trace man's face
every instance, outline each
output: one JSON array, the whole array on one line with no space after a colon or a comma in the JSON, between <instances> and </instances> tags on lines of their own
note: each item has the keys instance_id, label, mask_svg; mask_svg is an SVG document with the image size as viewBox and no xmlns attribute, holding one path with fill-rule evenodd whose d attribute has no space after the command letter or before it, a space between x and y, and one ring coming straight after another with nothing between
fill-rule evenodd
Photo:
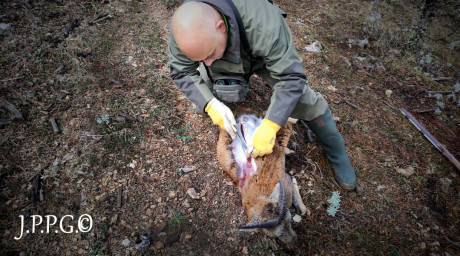
<instances>
[{"instance_id":1,"label":"man's face","mask_svg":"<svg viewBox=\"0 0 460 256\"><path fill-rule=\"evenodd\" d=\"M226 48L228 37L228 33L226 25L220 13L215 9L204 3L189 2L181 6L174 15L172 23L174 36L177 44L181 51L190 59L194 61L203 61L206 66L210 66L215 60L221 58L224 54Z\"/></svg>"},{"instance_id":2,"label":"man's face","mask_svg":"<svg viewBox=\"0 0 460 256\"><path fill-rule=\"evenodd\" d=\"M192 43L195 49L192 49L189 58L195 61L203 61L206 66L210 66L215 60L220 59L223 55L225 51L227 43L227 33L226 28L223 29L218 27L211 32L204 35L197 35L198 42ZM186 51L183 53L187 55Z\"/></svg>"},{"instance_id":3,"label":"man's face","mask_svg":"<svg viewBox=\"0 0 460 256\"><path fill-rule=\"evenodd\" d=\"M203 61L206 66L210 66L216 59L220 59L223 55L224 54L227 42L227 34L223 35L216 31L215 42L214 46L209 48L209 55L206 56L203 60Z\"/></svg>"}]
</instances>

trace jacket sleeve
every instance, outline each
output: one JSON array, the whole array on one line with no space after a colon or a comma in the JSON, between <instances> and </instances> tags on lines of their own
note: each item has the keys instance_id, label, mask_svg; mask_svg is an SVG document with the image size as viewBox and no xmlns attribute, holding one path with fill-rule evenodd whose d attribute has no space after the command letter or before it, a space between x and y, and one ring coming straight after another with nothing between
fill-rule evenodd
<instances>
[{"instance_id":1,"label":"jacket sleeve","mask_svg":"<svg viewBox=\"0 0 460 256\"><path fill-rule=\"evenodd\" d=\"M273 87L273 92L270 104L265 117L266 118L282 126L283 126L294 109L299 99L307 88L307 79L295 47L290 29L286 21L282 16L282 11L275 5L268 4L263 6L265 15L257 15L256 22L252 21L246 29L250 43L253 48L254 55L262 57L271 76L279 81Z\"/></svg>"},{"instance_id":2,"label":"jacket sleeve","mask_svg":"<svg viewBox=\"0 0 460 256\"><path fill-rule=\"evenodd\" d=\"M170 58L168 64L171 71L170 75L179 89L184 93L186 97L200 109L204 111L204 109L208 101L212 99L214 96L201 77L197 69L200 62L193 61L189 59L181 52L176 43L171 30L170 31L171 36L168 45L169 56Z\"/></svg>"}]
</instances>

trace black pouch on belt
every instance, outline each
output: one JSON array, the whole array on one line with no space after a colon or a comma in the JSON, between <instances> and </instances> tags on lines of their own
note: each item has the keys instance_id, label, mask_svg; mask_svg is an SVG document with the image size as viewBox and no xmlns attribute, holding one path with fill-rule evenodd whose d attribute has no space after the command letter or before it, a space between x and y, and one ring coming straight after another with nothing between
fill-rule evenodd
<instances>
[{"instance_id":1,"label":"black pouch on belt","mask_svg":"<svg viewBox=\"0 0 460 256\"><path fill-rule=\"evenodd\" d=\"M230 103L240 102L245 100L249 90L249 87L246 81L243 77L231 76L219 76L214 78L213 93L219 100Z\"/></svg>"}]
</instances>

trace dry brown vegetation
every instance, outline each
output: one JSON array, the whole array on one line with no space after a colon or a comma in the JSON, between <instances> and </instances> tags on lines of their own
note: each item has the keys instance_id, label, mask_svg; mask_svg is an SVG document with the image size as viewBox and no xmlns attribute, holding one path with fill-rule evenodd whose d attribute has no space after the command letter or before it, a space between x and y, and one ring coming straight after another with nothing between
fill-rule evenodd
<instances>
[{"instance_id":1,"label":"dry brown vegetation","mask_svg":"<svg viewBox=\"0 0 460 256\"><path fill-rule=\"evenodd\" d=\"M333 181L331 168L317 142L307 143L306 130L297 124L289 146L297 153L287 158L287 170L296 177L309 214L293 226L299 238L299 247L295 250L284 248L275 240L262 235L241 233L236 228L247 221L237 189L218 165L215 148L219 132L209 119L193 113L191 105L170 80L167 59L168 21L179 1L130 0L110 1L14 1L2 1L0 9L0 101L9 101L24 117L0 126L0 227L2 255L235 255L243 254L258 255L458 255L460 251L460 179L455 169L409 122L397 109L405 107L443 144L460 160L460 107L445 94L438 100L425 91L451 91L460 78L460 42L458 3L448 2L439 8L418 50L409 52L406 47L414 24L420 15L421 1L308 1L290 0L276 1L289 15L287 19L312 87L326 96L346 142L351 161L356 169L361 193L343 193L339 211L335 217L328 216L326 210L332 191L342 191ZM31 215L50 215L58 216L90 214L94 222L89 233L28 234L18 241L13 238L20 233L20 215L27 217L26 226L31 227ZM261 112L267 108L271 91L255 76L252 80L251 103L242 104ZM324 51L320 54L307 53L304 47L316 40L322 43ZM13 115L1 105L0 119L10 120ZM369 38L363 49L348 40ZM416 111L436 109L439 101L445 105L440 113ZM186 192L193 187L201 199L192 199ZM54 117L61 131L55 134L50 121ZM179 169L194 165L193 171L181 175ZM397 172L401 169L414 172L409 177ZM151 241L149 246L141 247L144 238ZM118 205L119 190L123 204ZM354 109L345 99L359 107ZM91 23L98 16L103 19Z\"/></svg>"}]
</instances>

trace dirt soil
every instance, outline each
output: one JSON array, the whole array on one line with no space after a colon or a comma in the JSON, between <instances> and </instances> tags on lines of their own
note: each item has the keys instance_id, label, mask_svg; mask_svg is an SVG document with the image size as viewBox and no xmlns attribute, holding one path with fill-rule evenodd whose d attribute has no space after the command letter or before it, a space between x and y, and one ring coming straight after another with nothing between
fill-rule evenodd
<instances>
[{"instance_id":1,"label":"dirt soil","mask_svg":"<svg viewBox=\"0 0 460 256\"><path fill-rule=\"evenodd\" d=\"M340 131L345 139L349 156L358 176L359 191L346 193L333 180L331 167L317 141L308 142L306 128L297 123L289 146L296 153L287 157L286 170L297 178L302 196L309 212L297 223L292 223L299 240L298 248L286 248L278 240L256 233L238 232L238 226L248 222L236 187L218 165L215 151L219 131L208 118L195 113L190 102L180 92L169 77L167 42L168 38L168 21L180 1L160 0L133 0L71 1L15 0L2 2L0 9L0 201L0 255L387 255L460 255L460 179L458 170L430 144L399 110L406 107L456 158L460 160L460 95L454 92L460 79L460 42L458 3L448 2L439 8L417 50L406 48L413 27L420 16L421 1L276 1L289 15L287 19L311 86L327 98ZM255 75L251 80L250 102L242 105L263 112L269 104L270 89ZM341 192L340 208L335 216L327 215L328 201L334 191ZM310 53L304 48L317 40L322 43L322 53ZM93 223L82 221L80 226L90 232L78 232L78 218L90 214ZM49 215L57 216L57 222L47 233L46 224ZM32 232L34 222L39 216L43 217L43 223ZM186 192L193 187L199 199L194 199ZM53 131L52 120L57 122L58 132ZM20 237L22 219L25 233ZM233 110L241 105L230 105Z\"/></svg>"}]
</instances>

